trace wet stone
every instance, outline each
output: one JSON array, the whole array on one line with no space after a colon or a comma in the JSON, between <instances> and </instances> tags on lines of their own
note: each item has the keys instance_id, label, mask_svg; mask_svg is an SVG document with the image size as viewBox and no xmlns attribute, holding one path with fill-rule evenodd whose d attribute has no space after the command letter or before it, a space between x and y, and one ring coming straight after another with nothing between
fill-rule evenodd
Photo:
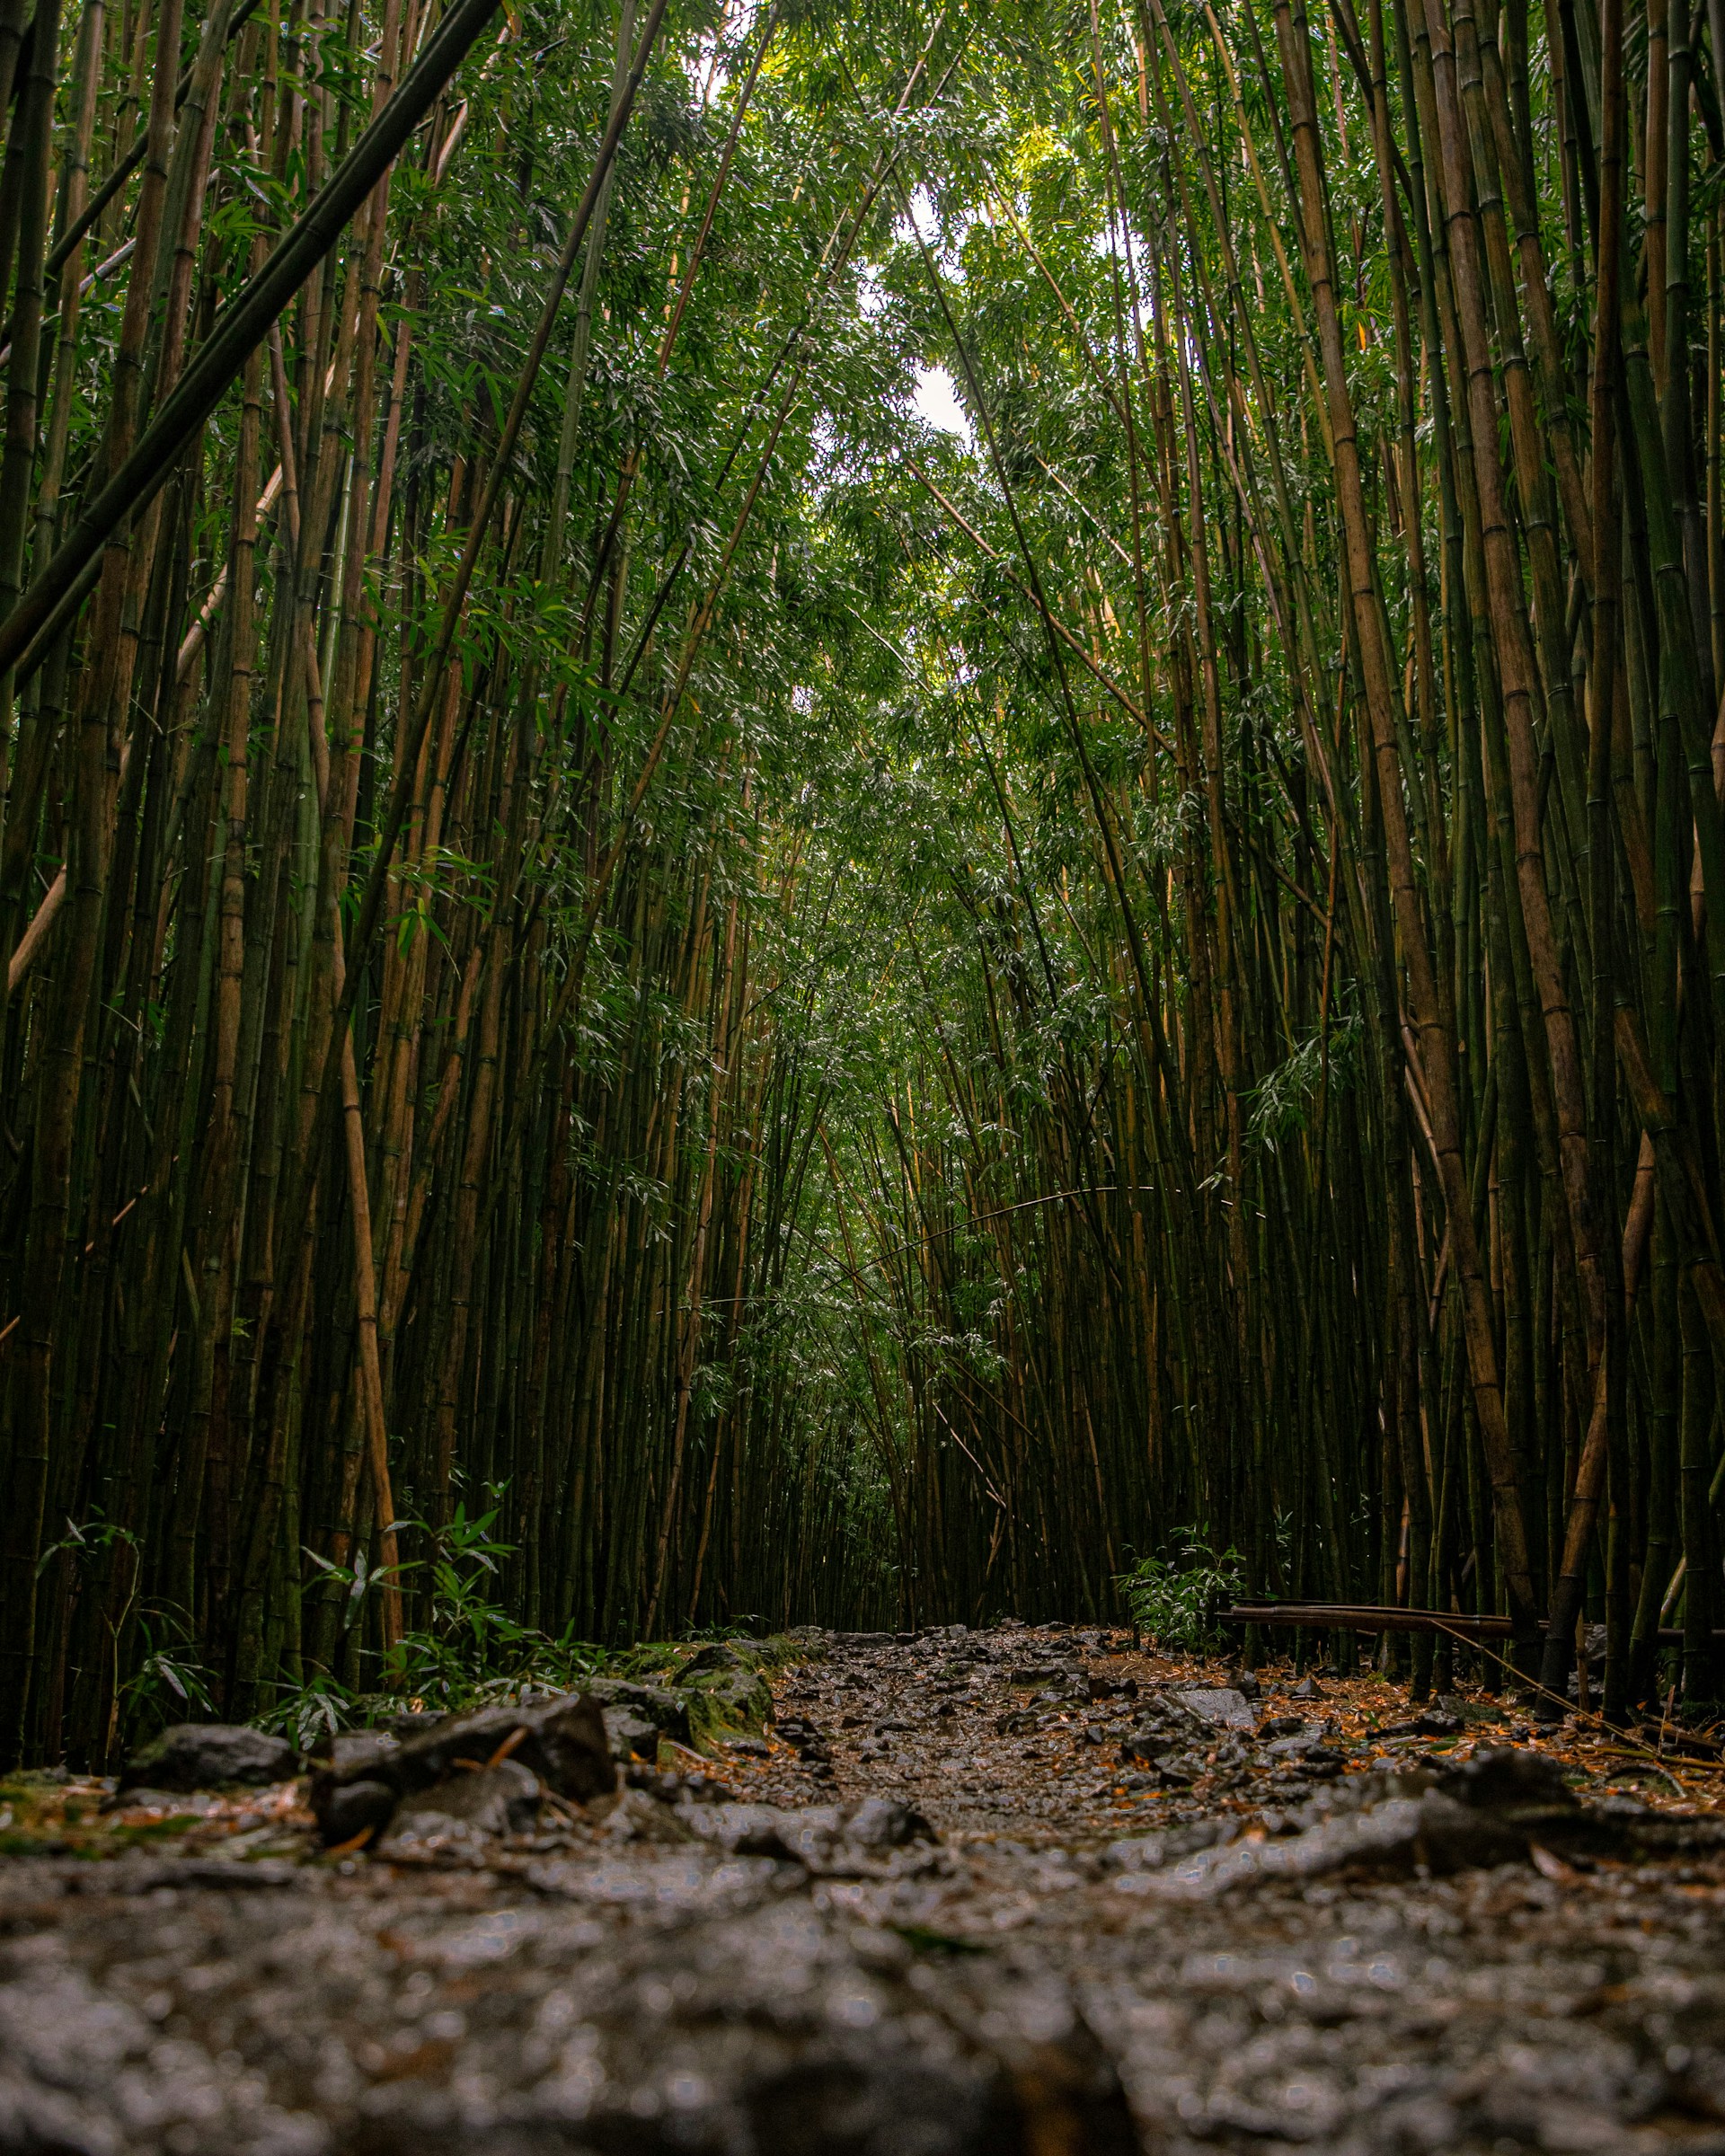
<instances>
[{"instance_id":1,"label":"wet stone","mask_svg":"<svg viewBox=\"0 0 1725 2156\"><path fill-rule=\"evenodd\" d=\"M613 1758L620 1762L640 1759L649 1761L656 1760L661 1732L657 1724L638 1714L627 1704L603 1708L602 1716Z\"/></svg>"},{"instance_id":2,"label":"wet stone","mask_svg":"<svg viewBox=\"0 0 1725 2156\"><path fill-rule=\"evenodd\" d=\"M214 1788L227 1782L262 1787L291 1778L298 1769L295 1749L286 1739L243 1726L188 1724L170 1727L129 1758L120 1777L120 1789L148 1788L172 1791L187 1791Z\"/></svg>"},{"instance_id":3,"label":"wet stone","mask_svg":"<svg viewBox=\"0 0 1725 2156\"><path fill-rule=\"evenodd\" d=\"M396 1792L385 1783L362 1779L345 1782L332 1791L323 1810L322 1824L325 1839L331 1847L343 1847L360 1836L372 1836L386 1826L394 1814L397 1801Z\"/></svg>"},{"instance_id":4,"label":"wet stone","mask_svg":"<svg viewBox=\"0 0 1725 2156\"><path fill-rule=\"evenodd\" d=\"M506 1706L448 1718L386 1752L344 1769L334 1764L312 1777L311 1798L327 1843L333 1846L349 1838L337 1828L345 1822L341 1792L352 1782L364 1781L392 1789L398 1801L430 1789L458 1772L487 1768L510 1759L553 1794L582 1802L615 1789L617 1779L610 1739L599 1706L588 1694L569 1694L533 1706Z\"/></svg>"},{"instance_id":5,"label":"wet stone","mask_svg":"<svg viewBox=\"0 0 1725 2156\"><path fill-rule=\"evenodd\" d=\"M315 1756L341 1775L358 1774L399 1748L401 1739L390 1731L379 1729L334 1734Z\"/></svg>"},{"instance_id":6,"label":"wet stone","mask_svg":"<svg viewBox=\"0 0 1725 2156\"><path fill-rule=\"evenodd\" d=\"M1240 1692L1233 1688L1181 1691L1174 1695L1181 1706L1202 1720L1219 1727L1252 1731L1255 1728L1256 1718L1252 1708Z\"/></svg>"},{"instance_id":7,"label":"wet stone","mask_svg":"<svg viewBox=\"0 0 1725 2156\"><path fill-rule=\"evenodd\" d=\"M508 1835L529 1833L536 1823L540 1806L539 1779L511 1757L474 1772L452 1773L433 1787L407 1797L397 1808L390 1824L390 1842L397 1845L405 1838L436 1835L453 1821L483 1834Z\"/></svg>"},{"instance_id":8,"label":"wet stone","mask_svg":"<svg viewBox=\"0 0 1725 2156\"><path fill-rule=\"evenodd\" d=\"M197 2156L337 2152L402 2156L430 2150L709 2152L713 2155L992 2156L1001 2149L1069 2149L1126 2156L1136 2142L1119 2076L1063 1982L982 1965L943 1973L937 1984L912 1947L889 1931L865 1940L807 1896L772 1893L770 1877L666 1854L588 1868L595 1893L575 1902L557 1891L464 1911L404 1904L385 1940L339 1888L322 1882L259 1912L254 1898L213 1897L195 1908L195 1932L208 1964L165 1963L128 1984L125 1937L102 1917L0 1952L0 2143L8 2149ZM219 1993L197 1982L199 1966L222 1970Z\"/></svg>"},{"instance_id":9,"label":"wet stone","mask_svg":"<svg viewBox=\"0 0 1725 2156\"><path fill-rule=\"evenodd\" d=\"M586 1692L599 1704L608 1727L614 1727L614 1715L619 1723L647 1723L666 1738L686 1746L692 1741L687 1699L671 1687L616 1679L595 1678L588 1681ZM650 1756L643 1750L641 1756Z\"/></svg>"}]
</instances>

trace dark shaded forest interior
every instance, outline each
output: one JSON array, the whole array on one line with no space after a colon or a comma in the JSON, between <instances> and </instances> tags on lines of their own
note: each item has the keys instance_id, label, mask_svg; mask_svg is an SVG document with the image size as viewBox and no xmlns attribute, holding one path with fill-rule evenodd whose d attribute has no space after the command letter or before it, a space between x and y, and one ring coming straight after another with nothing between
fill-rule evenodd
<instances>
[{"instance_id":1,"label":"dark shaded forest interior","mask_svg":"<svg viewBox=\"0 0 1725 2156\"><path fill-rule=\"evenodd\" d=\"M491 1677L571 1681L602 1647L694 1632L1079 1618L1192 1638L1218 1601L1392 1605L1499 1619L1486 1657L1444 1631L1387 1631L1377 1652L1420 1699L1503 1657L1561 1701L1578 1630L1603 1624L1603 1712L1716 1716L1725 1450L1725 478L1721 464L1725 15L1720 0L1022 0L848 10L827 1L0 0L0 1754L102 1771L165 1719L330 1724L379 1692L455 1701Z\"/></svg>"}]
</instances>

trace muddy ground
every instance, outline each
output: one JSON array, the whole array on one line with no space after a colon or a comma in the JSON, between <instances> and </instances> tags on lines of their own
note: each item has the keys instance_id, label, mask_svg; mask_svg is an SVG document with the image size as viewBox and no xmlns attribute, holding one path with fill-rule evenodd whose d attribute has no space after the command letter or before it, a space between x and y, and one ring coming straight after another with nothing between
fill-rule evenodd
<instances>
[{"instance_id":1,"label":"muddy ground","mask_svg":"<svg viewBox=\"0 0 1725 2156\"><path fill-rule=\"evenodd\" d=\"M896 1639L810 1634L768 1674L774 1711L764 1736L708 1741L709 1759L641 1734L659 1694L607 1700L615 1750L641 1752L615 1794L556 1798L518 1755L325 1849L302 1780L209 1796L38 1780L1 1793L0 2149L7 2152L590 2156L995 2156L1235 2150L1463 2156L1517 2150L1725 2152L1725 1789L1707 1763L1654 1757L1573 1721L1549 1737L1476 1692L1420 1716L1392 1683L1171 1662L1096 1630L1011 1627ZM744 1649L737 1683L760 1681Z\"/></svg>"}]
</instances>

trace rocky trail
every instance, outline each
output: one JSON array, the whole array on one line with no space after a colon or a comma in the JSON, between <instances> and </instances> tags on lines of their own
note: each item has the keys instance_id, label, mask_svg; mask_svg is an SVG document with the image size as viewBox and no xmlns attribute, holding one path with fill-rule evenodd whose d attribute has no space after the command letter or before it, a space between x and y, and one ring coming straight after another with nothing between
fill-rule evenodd
<instances>
[{"instance_id":1,"label":"rocky trail","mask_svg":"<svg viewBox=\"0 0 1725 2156\"><path fill-rule=\"evenodd\" d=\"M899 1637L818 1634L681 1651L651 1678L597 1681L583 1697L509 1699L428 1727L424 1714L338 1741L305 1776L286 1744L246 1730L175 1732L112 1784L16 1776L0 1799L0 2150L70 2156L1080 2156L1207 2150L1464 2156L1508 2150L1725 2152L1725 1823L1716 1768L1652 1756L1574 1722L1547 1738L1475 1693L1418 1713L1384 1680L1237 1672L1132 1651L1123 1634L1008 1626Z\"/></svg>"}]
</instances>

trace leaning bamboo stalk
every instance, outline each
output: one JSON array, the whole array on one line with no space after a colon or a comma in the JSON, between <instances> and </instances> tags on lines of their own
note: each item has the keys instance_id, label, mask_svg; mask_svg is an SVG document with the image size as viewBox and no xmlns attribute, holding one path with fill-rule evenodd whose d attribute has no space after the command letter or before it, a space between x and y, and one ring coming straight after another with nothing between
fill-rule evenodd
<instances>
[{"instance_id":1,"label":"leaning bamboo stalk","mask_svg":"<svg viewBox=\"0 0 1725 2156\"><path fill-rule=\"evenodd\" d=\"M442 90L498 4L496 0L456 0L397 93L246 288L227 308L137 446L127 450L50 561L0 623L0 668L17 667L31 651L40 651L95 556L154 497L183 450L225 395L244 358L259 343L307 276L322 261ZM142 250L133 280L142 283Z\"/></svg>"}]
</instances>

